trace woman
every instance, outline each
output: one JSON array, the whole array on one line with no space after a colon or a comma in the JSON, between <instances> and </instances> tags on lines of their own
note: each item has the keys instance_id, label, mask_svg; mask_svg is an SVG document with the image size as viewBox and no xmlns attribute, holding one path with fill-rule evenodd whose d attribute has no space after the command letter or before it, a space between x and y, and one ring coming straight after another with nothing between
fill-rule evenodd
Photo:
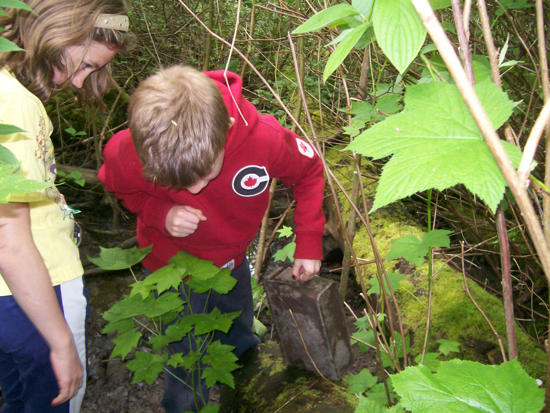
<instances>
[{"instance_id":1,"label":"woman","mask_svg":"<svg viewBox=\"0 0 550 413\"><path fill-rule=\"evenodd\" d=\"M81 99L93 98L99 101L101 94L112 84L109 62L116 53L127 49L131 40L128 30L127 8L124 0L24 0L34 12L9 8L7 17L0 16L0 26L9 30L1 34L25 51L0 53L0 121L18 126L27 132L0 136L0 144L11 150L21 163L20 169L24 177L52 184L46 190L11 196L8 204L0 204L0 386L5 403L1 413L24 412L78 412L83 398L86 360L85 347L85 317L87 304L82 279L83 269L73 240L74 222L72 214L54 184L56 171L51 140L52 125L42 105L56 92L72 85L78 89Z\"/></svg>"}]
</instances>

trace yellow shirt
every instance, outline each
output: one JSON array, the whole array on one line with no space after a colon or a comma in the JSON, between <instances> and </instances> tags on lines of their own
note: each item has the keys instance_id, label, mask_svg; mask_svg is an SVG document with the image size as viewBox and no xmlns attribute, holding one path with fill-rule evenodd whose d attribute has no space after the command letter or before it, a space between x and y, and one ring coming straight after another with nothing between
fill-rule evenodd
<instances>
[{"instance_id":1,"label":"yellow shirt","mask_svg":"<svg viewBox=\"0 0 550 413\"><path fill-rule=\"evenodd\" d=\"M62 196L54 185L56 174L53 146L50 137L53 127L41 101L20 84L17 79L4 68L0 73L0 123L13 124L27 132L8 135L0 135L0 144L9 149L21 163L21 171L25 178L46 182L53 186L43 190L24 194L15 194L10 196L10 202L20 202L29 203L32 234L34 241L48 269L54 286L81 276L83 272L78 250L73 240L74 226L74 215L65 208ZM10 291L0 274L0 296L11 295Z\"/></svg>"}]
</instances>

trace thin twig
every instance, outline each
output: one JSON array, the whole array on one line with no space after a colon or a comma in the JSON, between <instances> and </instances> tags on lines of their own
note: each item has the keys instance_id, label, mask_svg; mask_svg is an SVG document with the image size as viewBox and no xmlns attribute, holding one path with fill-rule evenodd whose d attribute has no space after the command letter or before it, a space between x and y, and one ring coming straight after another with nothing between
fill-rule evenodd
<instances>
[{"instance_id":1,"label":"thin twig","mask_svg":"<svg viewBox=\"0 0 550 413\"><path fill-rule=\"evenodd\" d=\"M299 334L305 350L309 358L316 370L319 375L326 381L336 387L344 391L347 389L337 385L325 377L324 376L319 370L315 362L311 356L309 352L306 344L303 337L300 329L292 311L289 307L288 310L296 326L297 330Z\"/></svg>"},{"instance_id":2,"label":"thin twig","mask_svg":"<svg viewBox=\"0 0 550 413\"><path fill-rule=\"evenodd\" d=\"M501 339L499 334L494 327L489 319L475 300L471 294L468 286L467 281L466 274L464 270L465 266L463 261L462 261L464 286L464 289L467 294L472 302L484 318L493 332L499 344L502 356L504 361L507 361L506 353ZM461 241L461 246L463 252L464 250L464 243L465 242ZM463 260L463 253L462 255L462 260Z\"/></svg>"}]
</instances>

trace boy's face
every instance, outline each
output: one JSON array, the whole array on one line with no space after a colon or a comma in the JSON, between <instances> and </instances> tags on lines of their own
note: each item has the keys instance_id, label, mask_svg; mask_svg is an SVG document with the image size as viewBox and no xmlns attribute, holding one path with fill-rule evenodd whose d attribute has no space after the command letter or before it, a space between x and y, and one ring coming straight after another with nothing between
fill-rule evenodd
<instances>
[{"instance_id":1,"label":"boy's face","mask_svg":"<svg viewBox=\"0 0 550 413\"><path fill-rule=\"evenodd\" d=\"M216 161L210 174L193 185L186 188L191 194L198 194L203 188L207 186L209 182L217 177L222 169L224 157L224 151L222 150Z\"/></svg>"}]
</instances>

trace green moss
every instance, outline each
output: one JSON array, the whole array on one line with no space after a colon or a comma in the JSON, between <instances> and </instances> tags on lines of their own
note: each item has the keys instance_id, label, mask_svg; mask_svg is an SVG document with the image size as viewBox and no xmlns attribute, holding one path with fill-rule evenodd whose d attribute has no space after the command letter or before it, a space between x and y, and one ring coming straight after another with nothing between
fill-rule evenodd
<instances>
[{"instance_id":1,"label":"green moss","mask_svg":"<svg viewBox=\"0 0 550 413\"><path fill-rule=\"evenodd\" d=\"M269 369L269 375L271 376L275 374L283 371L286 369L286 365L283 359L279 357L279 358L271 354L267 353L260 353L259 357L260 359L260 365L262 369Z\"/></svg>"},{"instance_id":2,"label":"green moss","mask_svg":"<svg viewBox=\"0 0 550 413\"><path fill-rule=\"evenodd\" d=\"M442 267L434 279L433 290L432 313L430 323L430 338L428 351L437 352L439 338L461 342L461 354L451 353L450 357L472 360L487 363L498 363L500 359L500 348L497 339L481 314L464 291L462 275L455 272L442 261L437 261L434 265L435 272ZM413 356L419 354L422 350L426 328L428 297L427 262L422 267L414 269L407 279L401 282L402 287L397 294L400 311L407 328L411 331ZM381 257L385 257L392 246L390 242L409 233L422 239L425 231L406 214L398 202L375 212L369 216L375 242ZM519 360L528 373L534 377L544 377L546 367L546 354L517 326L516 330ZM506 342L506 330L503 305L501 300L483 289L471 279L468 284L472 295L491 321L503 341ZM374 255L366 229L362 225L354 238L354 248L358 257L368 260L374 260ZM370 264L361 267L362 276L365 281L376 276L377 268L375 264ZM383 263L387 272L396 272L397 260Z\"/></svg>"},{"instance_id":3,"label":"green moss","mask_svg":"<svg viewBox=\"0 0 550 413\"><path fill-rule=\"evenodd\" d=\"M430 338L428 351L436 352L438 348L437 340L442 339L452 340L460 343L461 354L451 353L449 358L457 358L485 362L500 361L500 348L496 337L486 321L463 289L463 277L444 265L443 261L435 261L434 269L442 268L434 278L432 294L432 312L430 320ZM422 349L426 329L428 296L427 264L425 264L401 283L402 287L397 293L404 324L414 333L412 348L413 354L419 354ZM506 329L503 304L498 298L484 290L474 282L468 279L468 286L473 298L487 316L503 341L506 350ZM522 365L530 375L537 378L545 375L546 355L518 326L516 330L519 360Z\"/></svg>"},{"instance_id":4,"label":"green moss","mask_svg":"<svg viewBox=\"0 0 550 413\"><path fill-rule=\"evenodd\" d=\"M372 231L375 243L381 257L385 257L391 248L391 242L400 237L409 234L414 235L422 239L424 235L423 231L412 220L408 215L404 213L402 208L398 208L399 204L393 204L393 205L377 211L369 216ZM357 232L354 241L354 249L357 256L367 260L374 260L374 255L369 237L365 227L361 226ZM375 264L361 266L361 271L365 282L377 275L377 268ZM394 267L397 263L396 261L384 262L384 266L387 272L392 272Z\"/></svg>"}]
</instances>

